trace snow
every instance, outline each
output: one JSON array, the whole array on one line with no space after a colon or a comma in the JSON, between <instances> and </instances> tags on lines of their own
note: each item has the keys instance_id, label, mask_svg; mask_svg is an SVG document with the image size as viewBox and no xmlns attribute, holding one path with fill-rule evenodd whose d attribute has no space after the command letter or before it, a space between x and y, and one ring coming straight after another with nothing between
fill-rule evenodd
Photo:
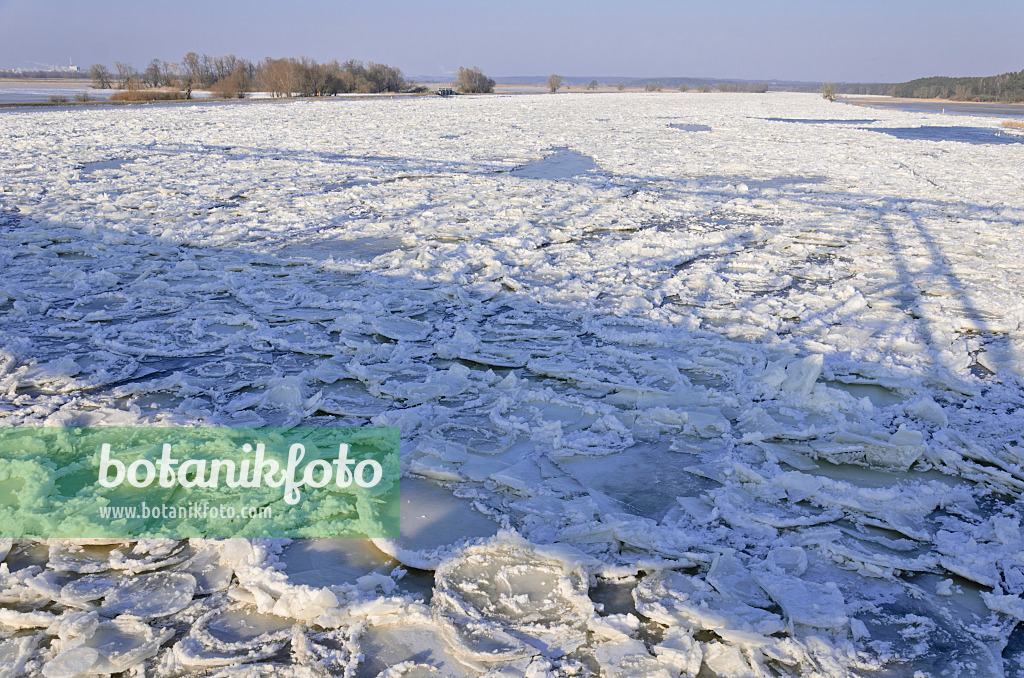
<instances>
[{"instance_id":1,"label":"snow","mask_svg":"<svg viewBox=\"0 0 1024 678\"><path fill-rule=\"evenodd\" d=\"M191 425L390 425L402 431L403 530L398 540L145 540L123 543L0 539L0 664L27 675L86 676L131 670L165 678L207 675L704 675L1013 675L1024 582L1020 492L1024 489L1024 303L1024 145L998 137L998 120L874 109L871 117L811 94L562 94L554 95L275 102L246 105L7 110L0 114L0 422L5 426ZM28 471L0 461L0 497L39 487ZM624 592L613 607L598 600L609 585Z\"/></svg>"}]
</instances>

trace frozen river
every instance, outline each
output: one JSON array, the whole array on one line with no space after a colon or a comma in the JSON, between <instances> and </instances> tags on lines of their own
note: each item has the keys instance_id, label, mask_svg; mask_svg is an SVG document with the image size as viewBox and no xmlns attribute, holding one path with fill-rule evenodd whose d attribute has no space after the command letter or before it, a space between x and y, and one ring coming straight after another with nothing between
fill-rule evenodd
<instances>
[{"instance_id":1,"label":"frozen river","mask_svg":"<svg viewBox=\"0 0 1024 678\"><path fill-rule=\"evenodd\" d=\"M43 103L58 99L62 101L75 101L84 94L94 101L106 101L114 91L109 89L101 90L92 89L88 81L34 80L0 80L0 104L14 104Z\"/></svg>"},{"instance_id":2,"label":"frozen river","mask_svg":"<svg viewBox=\"0 0 1024 678\"><path fill-rule=\"evenodd\" d=\"M968 102L941 100L915 99L883 97L853 97L839 100L843 103L866 107L885 108L917 113L978 116L993 116L1017 118L1024 117L1024 105L1019 104L982 102Z\"/></svg>"},{"instance_id":3,"label":"frozen river","mask_svg":"<svg viewBox=\"0 0 1024 678\"><path fill-rule=\"evenodd\" d=\"M545 95L290 102L266 105L0 111L0 426L399 426L402 432L403 534L399 540L158 540L90 544L0 539L0 667L51 678L143 671L151 676L689 676L1020 675L1024 667L1024 552L1020 495L1024 485L1024 144L991 118L960 116L936 123L934 115L829 104L815 94L549 94Z\"/></svg>"}]
</instances>

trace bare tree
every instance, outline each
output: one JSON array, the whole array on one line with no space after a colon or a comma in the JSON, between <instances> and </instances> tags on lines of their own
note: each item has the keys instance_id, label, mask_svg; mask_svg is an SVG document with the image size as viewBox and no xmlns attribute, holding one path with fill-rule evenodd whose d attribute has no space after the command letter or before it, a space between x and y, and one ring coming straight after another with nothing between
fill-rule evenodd
<instances>
[{"instance_id":1,"label":"bare tree","mask_svg":"<svg viewBox=\"0 0 1024 678\"><path fill-rule=\"evenodd\" d=\"M161 65L159 59L153 59L149 64L143 74L143 80L146 85L154 88L159 87L162 83Z\"/></svg>"},{"instance_id":2,"label":"bare tree","mask_svg":"<svg viewBox=\"0 0 1024 678\"><path fill-rule=\"evenodd\" d=\"M375 91L374 86L368 79L368 73L361 61L350 59L340 65L341 90L345 92L350 92L369 93Z\"/></svg>"},{"instance_id":3,"label":"bare tree","mask_svg":"<svg viewBox=\"0 0 1024 678\"><path fill-rule=\"evenodd\" d=\"M679 86L679 91L682 92L686 92L689 90L689 86L685 83L681 83Z\"/></svg>"},{"instance_id":4,"label":"bare tree","mask_svg":"<svg viewBox=\"0 0 1024 678\"><path fill-rule=\"evenodd\" d=\"M664 87L662 83L658 82L647 82L644 87L645 91L650 92L658 92L662 91Z\"/></svg>"},{"instance_id":5,"label":"bare tree","mask_svg":"<svg viewBox=\"0 0 1024 678\"><path fill-rule=\"evenodd\" d=\"M161 81L166 86L177 86L180 79L180 71L178 64L165 61L163 61L161 65Z\"/></svg>"},{"instance_id":6,"label":"bare tree","mask_svg":"<svg viewBox=\"0 0 1024 678\"><path fill-rule=\"evenodd\" d=\"M826 82L822 84L820 91L822 97L830 102L834 102L838 97L837 89L834 83Z\"/></svg>"},{"instance_id":7,"label":"bare tree","mask_svg":"<svg viewBox=\"0 0 1024 678\"><path fill-rule=\"evenodd\" d=\"M489 93L493 92L495 81L484 74L483 74L479 67L466 68L460 67L458 71L457 84L458 89L463 93Z\"/></svg>"},{"instance_id":8,"label":"bare tree","mask_svg":"<svg viewBox=\"0 0 1024 678\"><path fill-rule=\"evenodd\" d=\"M327 69L313 59L303 56L298 63L298 91L301 96L324 96L330 84Z\"/></svg>"},{"instance_id":9,"label":"bare tree","mask_svg":"<svg viewBox=\"0 0 1024 678\"><path fill-rule=\"evenodd\" d=\"M260 65L257 77L263 89L270 92L272 97L290 97L294 92L298 91L296 65L294 59L274 59L267 57Z\"/></svg>"},{"instance_id":10,"label":"bare tree","mask_svg":"<svg viewBox=\"0 0 1024 678\"><path fill-rule=\"evenodd\" d=\"M93 82L93 87L99 89L107 89L111 88L112 81L110 72L106 66L102 64L93 64L89 70L89 75Z\"/></svg>"},{"instance_id":11,"label":"bare tree","mask_svg":"<svg viewBox=\"0 0 1024 678\"><path fill-rule=\"evenodd\" d=\"M216 73L214 60L208 55L199 55L195 52L188 52L182 59L182 76L189 91L192 87L203 88L211 86L218 78ZM231 69L227 69L223 75L229 74L233 68L233 64ZM223 62L219 69L224 70Z\"/></svg>"},{"instance_id":12,"label":"bare tree","mask_svg":"<svg viewBox=\"0 0 1024 678\"><path fill-rule=\"evenodd\" d=\"M202 70L201 59L197 53L189 51L183 58L182 63L182 79L186 89L190 92L192 88L200 83Z\"/></svg>"},{"instance_id":13,"label":"bare tree","mask_svg":"<svg viewBox=\"0 0 1024 678\"><path fill-rule=\"evenodd\" d=\"M138 73L135 68L130 65L119 61L114 63L117 71L118 87L123 90L132 87L133 82L138 82Z\"/></svg>"},{"instance_id":14,"label":"bare tree","mask_svg":"<svg viewBox=\"0 0 1024 678\"><path fill-rule=\"evenodd\" d=\"M367 78L374 86L376 92L399 92L405 89L406 85L403 74L400 69L388 65L369 62L366 68L367 74Z\"/></svg>"},{"instance_id":15,"label":"bare tree","mask_svg":"<svg viewBox=\"0 0 1024 678\"><path fill-rule=\"evenodd\" d=\"M211 76L214 81L224 80L231 76L238 64L238 60L236 56L232 54L227 56L215 57L209 59L211 66Z\"/></svg>"},{"instance_id":16,"label":"bare tree","mask_svg":"<svg viewBox=\"0 0 1024 678\"><path fill-rule=\"evenodd\" d=\"M591 80L587 87L589 90L593 90L597 89L599 83L595 80Z\"/></svg>"},{"instance_id":17,"label":"bare tree","mask_svg":"<svg viewBox=\"0 0 1024 678\"><path fill-rule=\"evenodd\" d=\"M552 93L556 92L562 85L563 81L563 77L559 75L555 74L551 74L547 80L547 85Z\"/></svg>"},{"instance_id":18,"label":"bare tree","mask_svg":"<svg viewBox=\"0 0 1024 678\"><path fill-rule=\"evenodd\" d=\"M623 91L626 87L625 83L621 82L618 82L616 86L618 90L619 91Z\"/></svg>"}]
</instances>

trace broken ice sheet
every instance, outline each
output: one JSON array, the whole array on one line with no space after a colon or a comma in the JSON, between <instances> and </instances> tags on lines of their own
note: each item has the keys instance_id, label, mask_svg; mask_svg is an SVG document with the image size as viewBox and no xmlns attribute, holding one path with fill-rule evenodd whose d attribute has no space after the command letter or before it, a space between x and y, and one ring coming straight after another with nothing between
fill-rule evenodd
<instances>
[{"instance_id":1,"label":"broken ice sheet","mask_svg":"<svg viewBox=\"0 0 1024 678\"><path fill-rule=\"evenodd\" d=\"M707 674L844 673L834 660L853 645L869 671L932 670L944 655L985 672L1016 621L1013 599L1024 591L1012 519L1023 484L1020 409L1020 146L909 140L838 125L782 124L836 117L819 96L778 92L764 96L643 98L643 116L635 115L639 95L467 98L451 116L436 116L436 101L287 102L271 106L17 112L0 129L0 420L9 425L396 423L402 427L406 475L447 481L407 506L419 522L402 543L380 546L401 563L435 567L508 525L535 543L569 544L597 558L596 572L675 570L720 616L732 643L666 630L647 656L700 659ZM226 635L195 645L167 641L155 661L189 656L191 671L288 675L292 646L319 658L314 634L263 637L283 650L264 657L259 634L240 645L235 657L214 644L232 639L226 630L278 611L285 625L317 619L344 624L360 605L379 606L368 623L360 675L455 674L473 660L443 637L441 622L409 613L428 593L408 586L388 560L251 541L251 549L11 543L5 561L3 618L47 650L59 606L105 618L103 597L135 576L164 573L194 576L196 603L150 623L191 627L202 606L227 604L219 596L246 603L220 618ZM658 675L633 636L591 648L601 659L587 667ZM737 590L741 602L794 627L764 644L744 631L744 616L724 614ZM495 615L477 640L517 633L488 583L466 595ZM928 126L927 115L880 110L875 126L903 130ZM850 623L826 628L803 624L838 624L836 617L804 606L807 591L838 605ZM564 170L560 179L517 176L513 170L547 156L548 169ZM732 133L687 133L667 125L692 121ZM509 673L561 660L531 657L509 662ZM98 660L86 646L63 658L68 665ZM92 162L130 158L121 168L73 170ZM772 563L783 575L764 586L753 578ZM549 166L570 155L600 170ZM812 633L821 646L785 652ZM273 128L273 144L251 132Z\"/></svg>"},{"instance_id":2,"label":"broken ice sheet","mask_svg":"<svg viewBox=\"0 0 1024 678\"><path fill-rule=\"evenodd\" d=\"M559 657L583 644L586 637L586 622L596 613L588 594L588 573L570 554L551 549L537 549L520 538L503 532L488 542L466 548L442 563L435 572L435 592L431 604L434 619L439 622L447 638L460 653L478 662L505 662L536 656Z\"/></svg>"},{"instance_id":3,"label":"broken ice sheet","mask_svg":"<svg viewBox=\"0 0 1024 678\"><path fill-rule=\"evenodd\" d=\"M285 646L291 635L292 620L257 613L239 604L221 609L210 610L195 620L184 637L176 642L173 649L174 660L182 669L193 671L200 669L254 662L272 657Z\"/></svg>"},{"instance_id":4,"label":"broken ice sheet","mask_svg":"<svg viewBox=\"0 0 1024 678\"><path fill-rule=\"evenodd\" d=\"M702 579L668 571L645 577L634 592L637 609L643 615L667 626L681 626L694 632L702 630L713 630L721 635L736 632L753 636L758 634L766 636L783 630L784 624L780 616L768 610L750 605L731 594L721 595Z\"/></svg>"},{"instance_id":5,"label":"broken ice sheet","mask_svg":"<svg viewBox=\"0 0 1024 678\"><path fill-rule=\"evenodd\" d=\"M140 575L122 580L115 589L105 595L103 607L105 613L113 616L127 614L142 618L163 617L181 610L191 602L196 586L196 578L184 573L167 573L162 572Z\"/></svg>"},{"instance_id":6,"label":"broken ice sheet","mask_svg":"<svg viewBox=\"0 0 1024 678\"><path fill-rule=\"evenodd\" d=\"M47 678L74 678L85 675L107 675L124 671L155 655L163 643L175 634L172 629L155 629L137 619L128 616L84 626L81 630L83 635L73 635L61 641L57 655L42 666L42 674Z\"/></svg>"},{"instance_id":7,"label":"broken ice sheet","mask_svg":"<svg viewBox=\"0 0 1024 678\"><path fill-rule=\"evenodd\" d=\"M473 678L487 671L486 665L473 662L450 647L439 629L428 617L412 619L401 625L375 626L367 629L360 640L364 656L355 676L362 678L435 678L441 676L451 676L455 678Z\"/></svg>"},{"instance_id":8,"label":"broken ice sheet","mask_svg":"<svg viewBox=\"0 0 1024 678\"><path fill-rule=\"evenodd\" d=\"M290 584L317 588L348 585L369 593L378 592L383 595L399 595L412 594L429 601L433 587L433 578L430 573L414 569L402 569L402 563L378 549L371 539L318 539L313 540L296 540L284 549L280 557Z\"/></svg>"}]
</instances>

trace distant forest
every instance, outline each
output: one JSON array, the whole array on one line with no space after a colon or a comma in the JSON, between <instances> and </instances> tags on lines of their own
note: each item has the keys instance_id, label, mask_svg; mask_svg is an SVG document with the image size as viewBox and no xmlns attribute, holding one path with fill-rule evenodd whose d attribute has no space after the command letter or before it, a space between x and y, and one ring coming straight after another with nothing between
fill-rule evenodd
<instances>
[{"instance_id":1,"label":"distant forest","mask_svg":"<svg viewBox=\"0 0 1024 678\"><path fill-rule=\"evenodd\" d=\"M1017 72L1009 72L994 76L980 77L935 77L921 78L891 86L891 96L914 98L942 98L963 101L996 102L1024 102L1024 70Z\"/></svg>"},{"instance_id":2,"label":"distant forest","mask_svg":"<svg viewBox=\"0 0 1024 678\"><path fill-rule=\"evenodd\" d=\"M52 70L0 70L0 78L9 79L82 79L87 77L87 73L82 71Z\"/></svg>"},{"instance_id":3,"label":"distant forest","mask_svg":"<svg viewBox=\"0 0 1024 678\"><path fill-rule=\"evenodd\" d=\"M837 94L850 94L884 96L890 95L891 91L894 86L892 83L834 83ZM813 93L819 93L823 83L803 83L795 85L772 86L775 91L789 91Z\"/></svg>"}]
</instances>

